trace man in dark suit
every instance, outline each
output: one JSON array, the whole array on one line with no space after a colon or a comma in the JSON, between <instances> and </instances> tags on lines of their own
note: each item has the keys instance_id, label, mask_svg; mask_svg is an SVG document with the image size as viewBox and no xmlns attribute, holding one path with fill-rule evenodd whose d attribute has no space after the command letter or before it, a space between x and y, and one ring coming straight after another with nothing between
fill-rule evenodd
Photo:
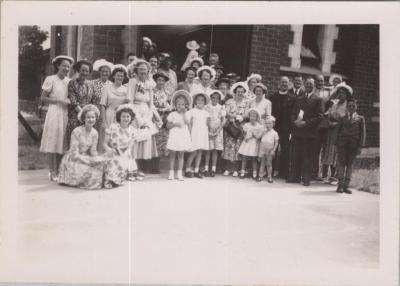
<instances>
[{"instance_id":1,"label":"man in dark suit","mask_svg":"<svg viewBox=\"0 0 400 286\"><path fill-rule=\"evenodd\" d=\"M303 84L303 80L302 75L298 74L293 78L293 87L288 91L296 97L303 96L305 92L304 89Z\"/></svg>"},{"instance_id":2,"label":"man in dark suit","mask_svg":"<svg viewBox=\"0 0 400 286\"><path fill-rule=\"evenodd\" d=\"M337 171L339 182L337 190L338 194L344 192L349 194L353 193L348 188L351 179L353 162L357 155L360 154L361 150L365 142L365 121L364 117L357 114L356 109L356 103L353 98L347 101L347 115L344 117L339 119L338 129L338 133L336 141L337 151Z\"/></svg>"},{"instance_id":3,"label":"man in dark suit","mask_svg":"<svg viewBox=\"0 0 400 286\"><path fill-rule=\"evenodd\" d=\"M279 157L276 157L274 164L274 170L278 170L279 174L279 177L287 179L288 170L289 166L289 141L291 126L291 114L294 104L295 100L295 96L288 91L289 80L287 76L282 76L280 80L279 90L275 93L270 98L272 105L272 114L276 120L274 128L277 132L279 136L280 152Z\"/></svg>"},{"instance_id":4,"label":"man in dark suit","mask_svg":"<svg viewBox=\"0 0 400 286\"><path fill-rule=\"evenodd\" d=\"M291 121L293 125L292 133L291 156L289 171L288 182L299 182L302 180L303 186L309 186L311 180L312 162L313 164L315 140L317 135L317 127L322 117L322 113L321 102L317 95L314 94L315 81L311 78L308 78L305 83L305 96L297 97L291 115Z\"/></svg>"}]
</instances>

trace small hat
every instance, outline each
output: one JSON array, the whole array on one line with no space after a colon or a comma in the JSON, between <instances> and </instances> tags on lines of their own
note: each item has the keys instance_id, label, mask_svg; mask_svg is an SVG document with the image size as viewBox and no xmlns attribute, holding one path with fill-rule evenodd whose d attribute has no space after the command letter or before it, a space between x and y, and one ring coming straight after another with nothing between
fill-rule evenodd
<instances>
[{"instance_id":1,"label":"small hat","mask_svg":"<svg viewBox=\"0 0 400 286\"><path fill-rule=\"evenodd\" d=\"M262 76L260 74L252 73L253 74L249 74L251 75L247 77L246 82L248 82L252 79L258 79L256 80L260 81L262 80Z\"/></svg>"},{"instance_id":2,"label":"small hat","mask_svg":"<svg viewBox=\"0 0 400 286\"><path fill-rule=\"evenodd\" d=\"M117 68L122 69L124 70L126 74L128 74L128 70L124 65L120 64L115 64L117 65L114 65L112 69L112 74Z\"/></svg>"},{"instance_id":3,"label":"small hat","mask_svg":"<svg viewBox=\"0 0 400 286\"><path fill-rule=\"evenodd\" d=\"M186 45L187 49L192 50L197 50L201 47L200 46L195 40L193 40L186 43Z\"/></svg>"},{"instance_id":4,"label":"small hat","mask_svg":"<svg viewBox=\"0 0 400 286\"><path fill-rule=\"evenodd\" d=\"M200 63L201 66L205 65L204 64L204 62L202 58L200 57L194 57L196 58L192 58L190 61L190 67L194 61L195 63L196 61Z\"/></svg>"},{"instance_id":5,"label":"small hat","mask_svg":"<svg viewBox=\"0 0 400 286\"><path fill-rule=\"evenodd\" d=\"M56 56L54 59L53 57L52 64L54 64L57 60L61 59L64 59L69 61L71 65L74 63L74 59L71 57L64 55L60 55Z\"/></svg>"},{"instance_id":6,"label":"small hat","mask_svg":"<svg viewBox=\"0 0 400 286\"><path fill-rule=\"evenodd\" d=\"M261 87L263 89L264 93L267 93L267 89L268 90L266 86L262 83L260 83L262 82L258 83L254 86L253 90L253 92L256 87Z\"/></svg>"},{"instance_id":7,"label":"small hat","mask_svg":"<svg viewBox=\"0 0 400 286\"><path fill-rule=\"evenodd\" d=\"M217 88L221 83L222 83L224 82L228 84L228 86L230 85L231 81L227 78L220 78L216 83Z\"/></svg>"},{"instance_id":8,"label":"small hat","mask_svg":"<svg viewBox=\"0 0 400 286\"><path fill-rule=\"evenodd\" d=\"M163 77L165 80L166 81L170 80L169 79L169 78L165 73L161 72L157 72L157 73L153 75L153 78L155 82L158 78Z\"/></svg>"},{"instance_id":9,"label":"small hat","mask_svg":"<svg viewBox=\"0 0 400 286\"><path fill-rule=\"evenodd\" d=\"M82 59L78 61L73 65L73 69L76 71L79 71L82 65L84 64L89 66L89 70L92 70L92 64L86 59Z\"/></svg>"},{"instance_id":10,"label":"small hat","mask_svg":"<svg viewBox=\"0 0 400 286\"><path fill-rule=\"evenodd\" d=\"M132 63L133 65L134 70L136 68L140 65L144 63L147 67L148 68L148 72L150 72L151 68L150 62L149 64L146 60L142 59L138 59Z\"/></svg>"},{"instance_id":11,"label":"small hat","mask_svg":"<svg viewBox=\"0 0 400 286\"><path fill-rule=\"evenodd\" d=\"M250 108L247 112L247 113L249 117L251 112L255 112L257 115L259 120L260 118L260 113L257 109L253 108Z\"/></svg>"},{"instance_id":12,"label":"small hat","mask_svg":"<svg viewBox=\"0 0 400 286\"><path fill-rule=\"evenodd\" d=\"M185 90L178 90L176 91L175 91L172 97L172 98L171 102L174 108L176 107L176 100L180 97L184 97L187 102L189 110L191 108L192 104L192 98L189 93Z\"/></svg>"},{"instance_id":13,"label":"small hat","mask_svg":"<svg viewBox=\"0 0 400 286\"><path fill-rule=\"evenodd\" d=\"M332 95L336 93L340 88L343 88L347 90L350 94L351 95L353 95L353 89L348 85L344 82L342 82L337 85L336 86L332 91L331 93Z\"/></svg>"},{"instance_id":14,"label":"small hat","mask_svg":"<svg viewBox=\"0 0 400 286\"><path fill-rule=\"evenodd\" d=\"M275 123L276 122L276 118L274 116L270 115L269 114L266 118L265 122L271 122Z\"/></svg>"},{"instance_id":15,"label":"small hat","mask_svg":"<svg viewBox=\"0 0 400 286\"><path fill-rule=\"evenodd\" d=\"M95 105L91 104L86 104L81 110L78 115L78 120L82 123L84 123L84 119L82 119L82 115L85 114L90 111L94 111L98 119L100 115L100 112L98 108Z\"/></svg>"},{"instance_id":16,"label":"small hat","mask_svg":"<svg viewBox=\"0 0 400 286\"><path fill-rule=\"evenodd\" d=\"M218 94L219 96L219 100L223 99L224 97L223 93L219 90L211 90L213 91L209 92L208 96L209 96L211 100L211 98L213 94Z\"/></svg>"},{"instance_id":17,"label":"small hat","mask_svg":"<svg viewBox=\"0 0 400 286\"><path fill-rule=\"evenodd\" d=\"M246 82L236 82L236 83L232 85L231 89L230 89L232 94L235 94L235 91L237 87L243 87L245 90L245 95L247 94L249 90L248 86Z\"/></svg>"},{"instance_id":18,"label":"small hat","mask_svg":"<svg viewBox=\"0 0 400 286\"><path fill-rule=\"evenodd\" d=\"M201 75L202 71L206 70L210 72L211 76L211 81L213 81L214 80L216 75L216 71L214 69L209 66L200 66L202 67L198 68L197 73L197 77L201 78L200 77L200 73Z\"/></svg>"},{"instance_id":19,"label":"small hat","mask_svg":"<svg viewBox=\"0 0 400 286\"><path fill-rule=\"evenodd\" d=\"M98 59L100 60L96 60L93 65L93 70L96 71L101 71L99 70L103 67L108 67L110 70L111 71L113 70L114 66L111 62L109 62L104 59Z\"/></svg>"},{"instance_id":20,"label":"small hat","mask_svg":"<svg viewBox=\"0 0 400 286\"><path fill-rule=\"evenodd\" d=\"M197 103L196 102L197 97L202 96L205 98L205 105L209 104L210 100L210 98L207 94L203 93L198 93L194 95L193 96L193 104Z\"/></svg>"},{"instance_id":21,"label":"small hat","mask_svg":"<svg viewBox=\"0 0 400 286\"><path fill-rule=\"evenodd\" d=\"M330 86L331 84L333 87L333 83L334 79L339 78L342 83L343 79L342 76L341 76L337 74L332 74L329 79Z\"/></svg>"},{"instance_id":22,"label":"small hat","mask_svg":"<svg viewBox=\"0 0 400 286\"><path fill-rule=\"evenodd\" d=\"M152 40L148 37L143 37L143 42L147 42L151 45L150 46L152 45Z\"/></svg>"}]
</instances>

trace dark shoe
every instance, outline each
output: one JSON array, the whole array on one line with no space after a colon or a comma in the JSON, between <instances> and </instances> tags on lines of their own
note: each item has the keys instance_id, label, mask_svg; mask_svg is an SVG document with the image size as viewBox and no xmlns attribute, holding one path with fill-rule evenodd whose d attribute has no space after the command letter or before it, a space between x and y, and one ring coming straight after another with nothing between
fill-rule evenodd
<instances>
[{"instance_id":1,"label":"dark shoe","mask_svg":"<svg viewBox=\"0 0 400 286\"><path fill-rule=\"evenodd\" d=\"M257 182L260 182L264 179L262 177L258 176L256 179Z\"/></svg>"},{"instance_id":2,"label":"dark shoe","mask_svg":"<svg viewBox=\"0 0 400 286\"><path fill-rule=\"evenodd\" d=\"M338 193L343 193L343 189L342 185L339 184L336 191Z\"/></svg>"},{"instance_id":3,"label":"dark shoe","mask_svg":"<svg viewBox=\"0 0 400 286\"><path fill-rule=\"evenodd\" d=\"M203 176L200 172L196 172L195 174L194 172L194 177L201 179L203 178Z\"/></svg>"},{"instance_id":4,"label":"dark shoe","mask_svg":"<svg viewBox=\"0 0 400 286\"><path fill-rule=\"evenodd\" d=\"M273 179L272 178L268 178L267 182L269 183L273 183Z\"/></svg>"},{"instance_id":5,"label":"dark shoe","mask_svg":"<svg viewBox=\"0 0 400 286\"><path fill-rule=\"evenodd\" d=\"M352 194L352 191L346 187L344 187L344 191L343 189L344 193L348 194Z\"/></svg>"},{"instance_id":6,"label":"dark shoe","mask_svg":"<svg viewBox=\"0 0 400 286\"><path fill-rule=\"evenodd\" d=\"M217 174L213 171L210 172L210 177L215 177L215 174Z\"/></svg>"},{"instance_id":7,"label":"dark shoe","mask_svg":"<svg viewBox=\"0 0 400 286\"><path fill-rule=\"evenodd\" d=\"M207 170L208 171L204 171L203 174L205 177L209 177L210 176L210 172Z\"/></svg>"},{"instance_id":8,"label":"dark shoe","mask_svg":"<svg viewBox=\"0 0 400 286\"><path fill-rule=\"evenodd\" d=\"M193 178L193 172L192 171L188 171L185 173L185 177L189 178Z\"/></svg>"}]
</instances>

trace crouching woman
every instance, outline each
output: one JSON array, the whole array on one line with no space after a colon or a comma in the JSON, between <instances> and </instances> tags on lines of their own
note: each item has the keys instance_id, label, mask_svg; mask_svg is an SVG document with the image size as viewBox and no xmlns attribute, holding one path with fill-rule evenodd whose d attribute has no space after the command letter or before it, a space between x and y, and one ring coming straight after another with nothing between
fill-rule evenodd
<instances>
[{"instance_id":1,"label":"crouching woman","mask_svg":"<svg viewBox=\"0 0 400 286\"><path fill-rule=\"evenodd\" d=\"M133 153L133 143L151 139L150 133L143 129L136 129L131 124L135 118L135 114L130 104L123 104L118 107L116 114L116 123L111 124L106 133L104 144L105 155L108 159L105 166L104 183L104 187L108 189L122 184L126 180L132 181L143 179L144 174L138 171L137 165Z\"/></svg>"},{"instance_id":2,"label":"crouching woman","mask_svg":"<svg viewBox=\"0 0 400 286\"><path fill-rule=\"evenodd\" d=\"M59 184L72 186L84 189L98 189L102 187L102 181L104 169L104 158L97 154L98 133L93 127L98 119L100 114L99 110L95 105L89 104L84 106L78 116L79 121L84 124L77 127L72 131L71 138L70 147L62 159L59 169Z\"/></svg>"}]
</instances>

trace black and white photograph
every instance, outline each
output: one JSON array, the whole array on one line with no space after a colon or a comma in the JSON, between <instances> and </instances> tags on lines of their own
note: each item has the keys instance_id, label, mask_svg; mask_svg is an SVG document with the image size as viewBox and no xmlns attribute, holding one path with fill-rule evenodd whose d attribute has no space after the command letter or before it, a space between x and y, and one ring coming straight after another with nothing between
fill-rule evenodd
<instances>
[{"instance_id":1,"label":"black and white photograph","mask_svg":"<svg viewBox=\"0 0 400 286\"><path fill-rule=\"evenodd\" d=\"M7 153L6 144L13 145L10 157L4 157L4 172L15 165L15 181L1 197L4 217L0 223L0 281L59 285L344 285L397 285L399 264L394 265L385 241L395 242L392 250L398 260L398 197L398 185L383 189L382 184L398 183L398 143L398 124L390 110L391 95L382 92L383 78L392 70L383 64L382 49L392 44L385 25L377 21L354 22L321 18L314 23L285 15L284 22L252 20L249 13L261 14L265 6L237 7L234 15L248 15L246 21L219 22L217 14L229 6L218 5L210 14L211 20L182 22L157 20L165 5L158 7L154 3L128 7L138 15L154 8L156 12L144 23L134 17L123 25L94 17L93 21L29 21L9 24L13 31L15 59L9 59L16 71L13 91L2 95L2 110L13 99L13 125L2 124L2 152ZM194 10L176 3L168 8L168 20ZM101 18L117 9L110 2ZM6 64L2 41L2 84ZM59 15L68 19L68 1ZM197 3L199 11L207 11L207 3ZM389 167L396 177L386 180ZM114 2L123 11L127 3ZM315 13L305 6L301 13ZM381 106L384 100L389 107L386 112ZM387 266L391 275L381 274ZM6 136L14 136L14 145ZM390 216L381 215L391 209ZM51 14L56 5L48 7ZM398 91L398 81L392 83Z\"/></svg>"}]
</instances>

